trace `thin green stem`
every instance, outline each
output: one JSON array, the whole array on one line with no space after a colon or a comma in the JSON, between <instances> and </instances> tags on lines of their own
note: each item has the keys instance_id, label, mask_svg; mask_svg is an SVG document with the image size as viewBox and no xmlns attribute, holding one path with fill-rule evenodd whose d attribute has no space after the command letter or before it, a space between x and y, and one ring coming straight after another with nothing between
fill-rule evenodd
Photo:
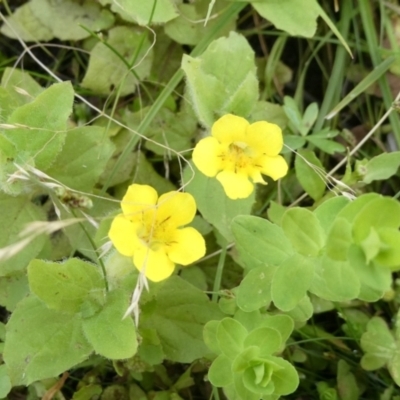
<instances>
[{"instance_id":1,"label":"thin green stem","mask_svg":"<svg viewBox=\"0 0 400 400\"><path fill-rule=\"evenodd\" d=\"M227 250L228 249L225 245L222 249L219 259L217 267L216 275L214 281L213 290L212 301L217 303L218 299L218 295L221 285L222 278L225 262Z\"/></svg>"},{"instance_id":2,"label":"thin green stem","mask_svg":"<svg viewBox=\"0 0 400 400\"><path fill-rule=\"evenodd\" d=\"M218 388L213 386L212 395L213 395L213 399L216 400L220 400L220 398Z\"/></svg>"}]
</instances>

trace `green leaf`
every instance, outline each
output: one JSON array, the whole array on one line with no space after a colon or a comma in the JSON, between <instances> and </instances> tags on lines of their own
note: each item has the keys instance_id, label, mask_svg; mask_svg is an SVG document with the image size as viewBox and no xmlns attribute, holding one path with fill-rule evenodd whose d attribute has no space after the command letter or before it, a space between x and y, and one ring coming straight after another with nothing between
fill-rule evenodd
<instances>
[{"instance_id":1,"label":"green leaf","mask_svg":"<svg viewBox=\"0 0 400 400\"><path fill-rule=\"evenodd\" d=\"M359 400L360 391L357 384L357 381L354 375L351 371L350 367L348 363L341 359L338 363L337 379L339 395L342 400Z\"/></svg>"},{"instance_id":2,"label":"green leaf","mask_svg":"<svg viewBox=\"0 0 400 400\"><path fill-rule=\"evenodd\" d=\"M288 311L296 307L296 306L305 295L311 284L314 274L314 268L313 261L304 257L299 254L295 254L283 262L279 268L277 269L272 281L271 290L272 299L276 307L284 311Z\"/></svg>"},{"instance_id":3,"label":"green leaf","mask_svg":"<svg viewBox=\"0 0 400 400\"><path fill-rule=\"evenodd\" d=\"M380 251L375 257L374 261L383 266L390 267L393 271L397 271L400 267L400 233L398 229L388 228L378 229L378 238L380 246ZM364 253L367 254L366 249L364 249ZM366 261L369 261L368 256Z\"/></svg>"},{"instance_id":4,"label":"green leaf","mask_svg":"<svg viewBox=\"0 0 400 400\"><path fill-rule=\"evenodd\" d=\"M192 140L197 132L197 121L191 113L183 111L176 113L165 107L160 110L152 121L146 136L152 140L144 142L146 148L161 156L176 157L176 152L180 152L188 149L192 147ZM144 108L126 118L128 126L133 129L137 130L145 113L148 109ZM170 149L174 149L173 153Z\"/></svg>"},{"instance_id":5,"label":"green leaf","mask_svg":"<svg viewBox=\"0 0 400 400\"><path fill-rule=\"evenodd\" d=\"M295 159L295 166L296 176L299 182L308 195L317 201L323 196L326 187L325 178L325 173L324 168L321 162L311 150L298 150Z\"/></svg>"},{"instance_id":6,"label":"green leaf","mask_svg":"<svg viewBox=\"0 0 400 400\"><path fill-rule=\"evenodd\" d=\"M7 104L2 105L1 114L5 122L8 118L10 113L8 111L4 112L9 107L12 109L30 102L45 90L32 78L32 77L28 72L21 70L7 67L4 71L1 81L1 86L6 89L10 96L8 100L10 104L6 105Z\"/></svg>"},{"instance_id":7,"label":"green leaf","mask_svg":"<svg viewBox=\"0 0 400 400\"><path fill-rule=\"evenodd\" d=\"M207 127L211 127L215 120L227 113L232 113L247 118L256 103L258 96L258 84L253 51L245 38L235 32L231 32L228 38L221 38L213 41L202 55L196 59L184 54L182 62L182 68L186 74L188 91L191 97L194 109L200 121Z\"/></svg>"},{"instance_id":8,"label":"green leaf","mask_svg":"<svg viewBox=\"0 0 400 400\"><path fill-rule=\"evenodd\" d=\"M144 32L125 26L118 26L109 30L107 43L108 47L102 42L97 43L91 51L89 63L85 76L81 84L85 88L89 89L98 94L108 94L121 85L119 95L124 96L133 93L136 89L138 83L138 79L144 79L149 75L152 62L152 52L150 49L150 42L147 36L143 38ZM133 70L135 74L132 73L132 68L129 66L135 56L138 64ZM122 56L126 62L122 61L121 59L115 52ZM110 46L114 51L109 48Z\"/></svg>"},{"instance_id":9,"label":"green leaf","mask_svg":"<svg viewBox=\"0 0 400 400\"><path fill-rule=\"evenodd\" d=\"M284 137L284 142L286 146L282 149L282 154L286 154L291 153L294 151L292 150L297 150L305 146L306 142L306 139L297 135L285 134Z\"/></svg>"},{"instance_id":10,"label":"green leaf","mask_svg":"<svg viewBox=\"0 0 400 400\"><path fill-rule=\"evenodd\" d=\"M50 0L32 0L32 11L42 24L49 28L55 38L66 41L67 40L77 41L89 37L90 33L81 26L95 32L106 30L111 27L114 23L115 18L111 12L102 8L97 4L89 0L79 2L68 0L64 0L61 2L54 2Z\"/></svg>"},{"instance_id":11,"label":"green leaf","mask_svg":"<svg viewBox=\"0 0 400 400\"><path fill-rule=\"evenodd\" d=\"M275 224L280 226L283 215L285 212L287 208L276 202L272 200L271 199L270 206L267 212L268 218L271 222Z\"/></svg>"},{"instance_id":12,"label":"green leaf","mask_svg":"<svg viewBox=\"0 0 400 400\"><path fill-rule=\"evenodd\" d=\"M0 248L6 247L21 241L19 234L26 226L26 225L35 221L46 221L46 216L43 209L30 202L29 198L23 197L13 197L0 193L0 208L8 211L0 213ZM26 268L30 260L34 258L42 249L45 243L46 239L45 235L40 235L26 246L18 250L15 255L8 259L0 262L0 276L5 276L9 274Z\"/></svg>"},{"instance_id":13,"label":"green leaf","mask_svg":"<svg viewBox=\"0 0 400 400\"><path fill-rule=\"evenodd\" d=\"M74 97L74 92L70 82L54 84L40 94L31 102L16 109L10 116L7 123L13 125L17 125L20 127L13 129L4 131L4 135L15 145L19 153L16 161L22 165L32 157L36 167L45 171L50 166L60 151L64 142L67 128L67 120L72 111L72 105Z\"/></svg>"},{"instance_id":14,"label":"green leaf","mask_svg":"<svg viewBox=\"0 0 400 400\"><path fill-rule=\"evenodd\" d=\"M247 331L241 323L231 318L225 318L219 322L216 338L217 336L218 345L222 353L227 357L232 360L243 350L244 346L244 341L247 335Z\"/></svg>"},{"instance_id":15,"label":"green leaf","mask_svg":"<svg viewBox=\"0 0 400 400\"><path fill-rule=\"evenodd\" d=\"M400 225L400 206L399 202L391 198L385 197L380 197L371 201L362 208L355 218L353 228L353 236L356 242L360 243L369 236L371 228L379 229L384 228L392 228L397 230Z\"/></svg>"},{"instance_id":16,"label":"green leaf","mask_svg":"<svg viewBox=\"0 0 400 400\"><path fill-rule=\"evenodd\" d=\"M285 314L291 317L294 321L299 322L304 322L311 318L313 316L314 310L313 304L310 299L308 295L306 295L300 300L294 308L286 312Z\"/></svg>"},{"instance_id":17,"label":"green leaf","mask_svg":"<svg viewBox=\"0 0 400 400\"><path fill-rule=\"evenodd\" d=\"M379 155L369 160L365 167L365 174L362 181L368 184L374 181L379 180L385 180L396 174L397 171L400 165L400 151L396 151L398 152L384 153Z\"/></svg>"},{"instance_id":18,"label":"green leaf","mask_svg":"<svg viewBox=\"0 0 400 400\"><path fill-rule=\"evenodd\" d=\"M205 25L197 22L201 20L206 16L209 4L209 0L201 0L191 4L180 4L177 6L180 16L166 23L164 27L164 32L176 42L181 44L192 45L198 44L200 40L218 26L220 13L228 4L224 1L220 1L216 2L213 11L213 17L218 16L208 21L206 27ZM235 31L235 24L233 21L224 26L222 30L218 31L218 36L225 36L231 31Z\"/></svg>"},{"instance_id":19,"label":"green leaf","mask_svg":"<svg viewBox=\"0 0 400 400\"><path fill-rule=\"evenodd\" d=\"M342 153L345 151L345 147L341 144L331 139L327 139L315 137L315 135L311 135L307 137L307 141L311 143L313 145L317 147L326 153L329 154L333 155L335 153Z\"/></svg>"},{"instance_id":20,"label":"green leaf","mask_svg":"<svg viewBox=\"0 0 400 400\"><path fill-rule=\"evenodd\" d=\"M14 311L15 308L20 300L22 300L29 293L29 289L28 280L25 271L20 271L0 278L0 305L4 306L8 311Z\"/></svg>"},{"instance_id":21,"label":"green leaf","mask_svg":"<svg viewBox=\"0 0 400 400\"><path fill-rule=\"evenodd\" d=\"M302 124L302 116L298 106L296 102L293 98L289 96L285 96L284 98L284 102L283 109L285 113L291 124L291 128L293 128L294 132L300 131L299 127L300 128Z\"/></svg>"},{"instance_id":22,"label":"green leaf","mask_svg":"<svg viewBox=\"0 0 400 400\"><path fill-rule=\"evenodd\" d=\"M292 332L294 327L294 323L292 318L287 315L282 314L276 315L271 315L261 314L260 311L246 312L239 309L235 314L234 318L244 326L250 332L260 327L265 327L272 328L276 330L280 333L282 339L282 343L285 343L290 336Z\"/></svg>"},{"instance_id":23,"label":"green leaf","mask_svg":"<svg viewBox=\"0 0 400 400\"><path fill-rule=\"evenodd\" d=\"M280 227L264 219L254 216L238 215L232 222L232 229L236 245L241 258L248 268L255 268L261 266L266 266L279 265L294 253L291 244L286 237Z\"/></svg>"},{"instance_id":24,"label":"green leaf","mask_svg":"<svg viewBox=\"0 0 400 400\"><path fill-rule=\"evenodd\" d=\"M247 347L236 357L232 366L232 368L235 373L240 372L238 373L243 373L248 366L249 368L249 366L254 359L258 359L260 351L259 347L257 346L249 346L251 347Z\"/></svg>"},{"instance_id":25,"label":"green leaf","mask_svg":"<svg viewBox=\"0 0 400 400\"><path fill-rule=\"evenodd\" d=\"M374 370L379 368L386 364L392 357L396 349L396 345L393 336L384 320L378 317L372 317L367 326L367 332L364 333L361 338L361 347L366 353L361 360L361 365L364 370Z\"/></svg>"},{"instance_id":26,"label":"green leaf","mask_svg":"<svg viewBox=\"0 0 400 400\"><path fill-rule=\"evenodd\" d=\"M316 102L309 104L304 113L302 120L302 128L301 132L302 136L306 136L309 132L314 124L317 118L319 110L318 105Z\"/></svg>"},{"instance_id":27,"label":"green leaf","mask_svg":"<svg viewBox=\"0 0 400 400\"><path fill-rule=\"evenodd\" d=\"M249 390L244 384L243 381L243 372L239 372L234 374L234 390L231 391L232 395L237 397L229 397L231 398L239 400L243 399L250 400L259 400L260 398L260 394L254 392Z\"/></svg>"},{"instance_id":28,"label":"green leaf","mask_svg":"<svg viewBox=\"0 0 400 400\"><path fill-rule=\"evenodd\" d=\"M183 181L189 183L186 187L186 191L194 196L197 206L203 217L219 231L224 238L230 242L233 241L233 235L231 229L231 222L235 216L250 214L254 200L254 193L246 199L232 200L227 197L219 181L214 178L208 178L197 170L191 162L191 165L195 173L192 180L192 173L189 167L184 170Z\"/></svg>"},{"instance_id":29,"label":"green leaf","mask_svg":"<svg viewBox=\"0 0 400 400\"><path fill-rule=\"evenodd\" d=\"M366 257L366 262L368 263L377 256L382 246L380 238L378 234L374 228L371 228L369 235L360 243L360 246L363 250Z\"/></svg>"},{"instance_id":30,"label":"green leaf","mask_svg":"<svg viewBox=\"0 0 400 400\"><path fill-rule=\"evenodd\" d=\"M323 256L316 261L315 276L309 291L324 299L332 301L348 301L358 297L360 290L360 280L348 261L335 261L326 256Z\"/></svg>"},{"instance_id":31,"label":"green leaf","mask_svg":"<svg viewBox=\"0 0 400 400\"><path fill-rule=\"evenodd\" d=\"M190 363L194 360L202 357L210 353L204 342L202 333L204 325L211 320L220 320L223 316L216 303L211 303L208 297L201 291L177 276L173 276L166 281L162 283L153 300L152 300L142 306L140 325L142 329L156 329L158 335L160 339L166 358L172 361L184 363Z\"/></svg>"},{"instance_id":32,"label":"green leaf","mask_svg":"<svg viewBox=\"0 0 400 400\"><path fill-rule=\"evenodd\" d=\"M251 123L264 120L278 125L283 131L286 128L288 123L288 119L286 115L282 106L281 105L265 101L258 101L252 111L249 117L249 120Z\"/></svg>"},{"instance_id":33,"label":"green leaf","mask_svg":"<svg viewBox=\"0 0 400 400\"><path fill-rule=\"evenodd\" d=\"M28 41L47 41L54 38L62 40L81 40L90 36L89 32L83 29L80 24L93 31L98 31L106 29L112 26L114 22L114 17L109 11L102 9L97 3L90 1L79 2L68 0L64 0L61 2L54 2L50 0L32 0L23 6L19 7L9 19L13 27L20 35L23 40ZM9 27L5 24L2 28L2 33L12 38L17 38Z\"/></svg>"},{"instance_id":34,"label":"green leaf","mask_svg":"<svg viewBox=\"0 0 400 400\"><path fill-rule=\"evenodd\" d=\"M271 283L277 267L271 266L262 266L251 269L241 282L236 293L236 300L238 307L244 311L248 312L260 309L262 307L268 307L271 300Z\"/></svg>"},{"instance_id":35,"label":"green leaf","mask_svg":"<svg viewBox=\"0 0 400 400\"><path fill-rule=\"evenodd\" d=\"M5 364L1 365L0 366L0 398L6 398L7 395L10 391L12 387L7 371L7 368Z\"/></svg>"},{"instance_id":36,"label":"green leaf","mask_svg":"<svg viewBox=\"0 0 400 400\"><path fill-rule=\"evenodd\" d=\"M32 260L28 267L28 277L31 291L39 298L51 309L73 313L79 312L82 305L85 300L90 297L101 302L104 295L104 283L103 278L97 266L75 258L70 258L67 262L61 263L55 263L38 260Z\"/></svg>"},{"instance_id":37,"label":"green leaf","mask_svg":"<svg viewBox=\"0 0 400 400\"><path fill-rule=\"evenodd\" d=\"M353 244L349 249L348 254L348 260L359 279L361 284L359 298L365 301L374 302L381 298L385 292L389 290L392 284L391 270L387 268L382 268L382 266L378 265L374 262L367 263L365 255L361 248Z\"/></svg>"},{"instance_id":38,"label":"green leaf","mask_svg":"<svg viewBox=\"0 0 400 400\"><path fill-rule=\"evenodd\" d=\"M254 0L251 3L256 10L260 15L274 24L277 29L283 30L294 36L299 36L310 37L314 36L317 26L316 21L319 15L318 4L315 0L304 0L301 2L294 0L269 0L266 2Z\"/></svg>"},{"instance_id":39,"label":"green leaf","mask_svg":"<svg viewBox=\"0 0 400 400\"><path fill-rule=\"evenodd\" d=\"M299 377L297 372L295 368L287 361L281 358L276 357L272 357L274 363L278 364L278 366L282 368L273 372L272 379L275 387L274 394L281 395L286 395L291 393L295 391L299 384Z\"/></svg>"},{"instance_id":40,"label":"green leaf","mask_svg":"<svg viewBox=\"0 0 400 400\"><path fill-rule=\"evenodd\" d=\"M17 8L13 14L6 18L8 24L3 24L1 28L1 33L6 36L15 39L18 37L25 41L41 41L45 42L51 40L53 37L51 30L38 19L34 12L33 2L30 1ZM8 26L12 26L12 29Z\"/></svg>"},{"instance_id":41,"label":"green leaf","mask_svg":"<svg viewBox=\"0 0 400 400\"><path fill-rule=\"evenodd\" d=\"M332 198L325 201L314 210L314 214L315 214L319 221L321 226L325 232L328 233L332 226L335 222L337 218L338 213L350 202L346 197L342 196L337 196Z\"/></svg>"},{"instance_id":42,"label":"green leaf","mask_svg":"<svg viewBox=\"0 0 400 400\"><path fill-rule=\"evenodd\" d=\"M160 340L155 329L140 329L139 333L141 338L140 345L138 349L138 356L146 363L150 365L156 365L161 364L165 357Z\"/></svg>"},{"instance_id":43,"label":"green leaf","mask_svg":"<svg viewBox=\"0 0 400 400\"><path fill-rule=\"evenodd\" d=\"M24 384L28 385L34 381L57 376L77 364L85 360L93 350L83 334L81 327L82 321L77 315L64 313L48 309L43 302L34 296L30 296L20 302L7 324L7 331L4 352L4 360L7 366L10 378L13 386Z\"/></svg>"},{"instance_id":44,"label":"green leaf","mask_svg":"<svg viewBox=\"0 0 400 400\"><path fill-rule=\"evenodd\" d=\"M91 190L104 170L114 150L114 146L110 140L104 135L102 128L93 126L79 127L67 132L65 143L62 150L49 170L48 174L67 186L73 189L87 192Z\"/></svg>"},{"instance_id":45,"label":"green leaf","mask_svg":"<svg viewBox=\"0 0 400 400\"><path fill-rule=\"evenodd\" d=\"M176 8L174 1L168 0L158 0L155 4L154 13L153 10L154 2L150 1L134 0L120 0L117 2L110 0L102 0L102 4L112 4L111 9L115 12L119 13L123 19L136 22L140 25L148 25L151 17L151 23L156 24L165 23L175 18L179 15Z\"/></svg>"},{"instance_id":46,"label":"green leaf","mask_svg":"<svg viewBox=\"0 0 400 400\"><path fill-rule=\"evenodd\" d=\"M101 394L103 390L101 386L102 385L91 383L86 386L83 386L76 390L73 395L72 400L89 400L91 399L100 397Z\"/></svg>"},{"instance_id":47,"label":"green leaf","mask_svg":"<svg viewBox=\"0 0 400 400\"><path fill-rule=\"evenodd\" d=\"M348 222L352 223L362 209L371 202L381 197L376 193L367 193L369 194L364 194L358 197L353 201L348 203L337 215L338 218L345 218Z\"/></svg>"},{"instance_id":48,"label":"green leaf","mask_svg":"<svg viewBox=\"0 0 400 400\"><path fill-rule=\"evenodd\" d=\"M348 257L348 252L349 248L352 244L352 233L351 231L352 227L350 223L344 218L337 218L333 223L328 233L326 243L326 254L332 259L338 261L346 261Z\"/></svg>"},{"instance_id":49,"label":"green leaf","mask_svg":"<svg viewBox=\"0 0 400 400\"><path fill-rule=\"evenodd\" d=\"M204 327L203 332L204 343L206 344L208 348L216 354L220 354L221 352L218 345L217 336L217 330L219 325L219 321L215 320L210 320L212 321L207 322Z\"/></svg>"},{"instance_id":50,"label":"green leaf","mask_svg":"<svg viewBox=\"0 0 400 400\"><path fill-rule=\"evenodd\" d=\"M304 208L294 207L295 208L288 209L283 216L282 221L282 227L285 234L290 240L294 248L301 254L310 257L314 257L318 255L324 243L324 232L323 232L316 216L310 211Z\"/></svg>"},{"instance_id":51,"label":"green leaf","mask_svg":"<svg viewBox=\"0 0 400 400\"><path fill-rule=\"evenodd\" d=\"M82 327L86 337L93 347L96 353L110 359L126 359L134 356L136 352L138 343L137 342L135 325L131 318L122 319L128 307L128 299L125 292L116 290L108 293L106 302L101 310L95 315L89 318L83 319Z\"/></svg>"},{"instance_id":52,"label":"green leaf","mask_svg":"<svg viewBox=\"0 0 400 400\"><path fill-rule=\"evenodd\" d=\"M262 357L273 354L279 351L282 345L282 338L278 330L271 328L265 327L261 327L256 329L249 333L244 342L244 348L248 347L253 346L259 347L260 351L259 356Z\"/></svg>"},{"instance_id":53,"label":"green leaf","mask_svg":"<svg viewBox=\"0 0 400 400\"><path fill-rule=\"evenodd\" d=\"M97 262L98 256L97 250L94 246L93 241L89 238L94 238L98 230L92 223L89 218L96 220L103 220L108 215L116 211L116 205L115 201L111 200L111 196L102 194L101 196L93 197L93 205L89 210L85 210L85 213L88 217L88 221L83 222L71 225L63 229L72 247L77 250L87 258ZM60 211L61 220L71 218L71 213L57 197L52 196L52 199ZM95 196L99 194L98 192L94 191ZM105 220L111 221L111 220L106 218ZM66 198L68 199L68 192Z\"/></svg>"},{"instance_id":54,"label":"green leaf","mask_svg":"<svg viewBox=\"0 0 400 400\"><path fill-rule=\"evenodd\" d=\"M397 385L400 386L400 343L397 341L396 343L397 349L392 358L389 362L388 365L388 369L390 373L391 376Z\"/></svg>"},{"instance_id":55,"label":"green leaf","mask_svg":"<svg viewBox=\"0 0 400 400\"><path fill-rule=\"evenodd\" d=\"M208 378L212 385L218 387L224 387L230 385L233 381L232 367L232 363L230 359L224 355L219 355L212 363L208 373Z\"/></svg>"}]
</instances>

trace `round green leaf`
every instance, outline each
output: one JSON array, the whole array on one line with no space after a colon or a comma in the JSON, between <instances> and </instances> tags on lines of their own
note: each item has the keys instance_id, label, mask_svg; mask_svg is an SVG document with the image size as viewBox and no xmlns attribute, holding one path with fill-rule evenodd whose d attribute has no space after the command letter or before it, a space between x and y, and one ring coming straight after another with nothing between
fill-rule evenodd
<instances>
[{"instance_id":1,"label":"round green leaf","mask_svg":"<svg viewBox=\"0 0 400 400\"><path fill-rule=\"evenodd\" d=\"M378 233L380 241L381 248L375 259L377 263L390 268L395 271L400 268L400 233L398 229L385 228L383 229L378 229ZM368 262L368 256L367 259Z\"/></svg>"},{"instance_id":2,"label":"round green leaf","mask_svg":"<svg viewBox=\"0 0 400 400\"><path fill-rule=\"evenodd\" d=\"M287 210L283 216L282 221L282 228L287 238L289 238L294 248L301 254L310 257L314 257L318 255L324 244L325 236L317 218L312 212L303 208L295 207Z\"/></svg>"},{"instance_id":3,"label":"round green leaf","mask_svg":"<svg viewBox=\"0 0 400 400\"><path fill-rule=\"evenodd\" d=\"M313 260L305 258L299 254L295 254L284 262L276 271L272 281L271 289L272 299L276 307L283 311L288 311L294 308L305 295L311 284L314 274L314 265Z\"/></svg>"},{"instance_id":4,"label":"round green leaf","mask_svg":"<svg viewBox=\"0 0 400 400\"><path fill-rule=\"evenodd\" d=\"M369 194L364 194L356 198L354 201L350 202L338 213L337 218L345 218L348 222L352 223L360 211L370 202L381 197L375 193L367 193Z\"/></svg>"},{"instance_id":5,"label":"round green leaf","mask_svg":"<svg viewBox=\"0 0 400 400\"><path fill-rule=\"evenodd\" d=\"M336 221L338 213L350 202L346 197L342 196L338 196L332 198L325 201L314 210L314 214L318 219L323 230L327 233L331 228L332 224Z\"/></svg>"},{"instance_id":6,"label":"round green leaf","mask_svg":"<svg viewBox=\"0 0 400 400\"><path fill-rule=\"evenodd\" d=\"M260 351L259 355L262 357L278 352L281 347L282 343L282 338L278 330L271 328L261 327L256 329L249 333L244 342L244 347L246 348L252 346L259 347Z\"/></svg>"},{"instance_id":7,"label":"round green leaf","mask_svg":"<svg viewBox=\"0 0 400 400\"><path fill-rule=\"evenodd\" d=\"M275 387L274 394L281 395L286 395L294 392L297 388L299 384L299 377L297 372L295 368L287 361L281 358L275 357L271 357L274 363L281 367L281 369L275 371L272 376L272 380Z\"/></svg>"},{"instance_id":8,"label":"round green leaf","mask_svg":"<svg viewBox=\"0 0 400 400\"><path fill-rule=\"evenodd\" d=\"M252 269L244 278L238 287L236 300L238 307L247 312L257 310L264 306L267 307L271 301L271 282L276 270L279 267L270 266L272 267L260 267Z\"/></svg>"},{"instance_id":9,"label":"round green leaf","mask_svg":"<svg viewBox=\"0 0 400 400\"><path fill-rule=\"evenodd\" d=\"M219 324L220 321L214 320L213 320L206 323L203 330L203 336L205 344L216 354L220 354L221 352L218 345L217 336L217 331Z\"/></svg>"},{"instance_id":10,"label":"round green leaf","mask_svg":"<svg viewBox=\"0 0 400 400\"><path fill-rule=\"evenodd\" d=\"M353 235L356 242L360 243L369 236L371 228L379 229L384 228L389 228L398 229L400 225L400 206L399 202L391 198L385 197L380 197L371 201L363 207L354 220L353 231Z\"/></svg>"},{"instance_id":11,"label":"round green leaf","mask_svg":"<svg viewBox=\"0 0 400 400\"><path fill-rule=\"evenodd\" d=\"M344 218L336 218L333 222L327 236L326 243L326 254L332 259L338 261L347 261L349 248L352 243L352 233L351 231L352 227L350 223Z\"/></svg>"},{"instance_id":12,"label":"round green leaf","mask_svg":"<svg viewBox=\"0 0 400 400\"><path fill-rule=\"evenodd\" d=\"M230 359L234 359L242 350L244 346L244 341L247 335L247 331L241 323L231 318L224 318L219 324L217 330L217 339L218 345L222 353Z\"/></svg>"},{"instance_id":13,"label":"round green leaf","mask_svg":"<svg viewBox=\"0 0 400 400\"><path fill-rule=\"evenodd\" d=\"M232 362L229 358L224 355L219 355L213 362L209 370L208 374L208 378L212 385L219 387L224 387L230 385L233 381L232 366Z\"/></svg>"},{"instance_id":14,"label":"round green leaf","mask_svg":"<svg viewBox=\"0 0 400 400\"><path fill-rule=\"evenodd\" d=\"M88 340L92 345L96 353L110 359L126 359L135 355L138 345L136 335L136 329L132 319L128 318L123 319L124 314L128 306L127 296L125 292L116 290L108 293L106 302L101 310L95 315L89 318L83 319L83 330Z\"/></svg>"},{"instance_id":15,"label":"round green leaf","mask_svg":"<svg viewBox=\"0 0 400 400\"><path fill-rule=\"evenodd\" d=\"M318 296L331 301L346 301L354 299L358 297L360 290L360 280L348 261L335 261L326 256L322 256L316 263L314 279L311 286L310 291Z\"/></svg>"},{"instance_id":16,"label":"round green leaf","mask_svg":"<svg viewBox=\"0 0 400 400\"><path fill-rule=\"evenodd\" d=\"M286 259L293 254L293 250L291 244L284 234L281 228L265 219L248 215L238 215L232 222L231 228L234 236L237 249L244 263L250 268L262 266L280 265Z\"/></svg>"}]
</instances>

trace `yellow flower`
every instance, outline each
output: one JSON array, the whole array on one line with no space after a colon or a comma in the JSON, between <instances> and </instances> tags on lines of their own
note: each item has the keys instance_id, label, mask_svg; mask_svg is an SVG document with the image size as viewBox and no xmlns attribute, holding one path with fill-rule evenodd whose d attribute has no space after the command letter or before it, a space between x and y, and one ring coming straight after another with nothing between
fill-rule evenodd
<instances>
[{"instance_id":1,"label":"yellow flower","mask_svg":"<svg viewBox=\"0 0 400 400\"><path fill-rule=\"evenodd\" d=\"M154 188L146 185L132 184L128 189L121 203L123 213L116 216L111 225L109 236L116 249L123 255L133 257L133 263L138 270L143 271L148 279L155 282L168 278L173 272L175 268L175 264L186 265L190 264L205 255L205 241L199 232L191 227L179 228L193 221L196 211L196 206L194 198L189 193L169 192L159 197Z\"/></svg>"},{"instance_id":2,"label":"yellow flower","mask_svg":"<svg viewBox=\"0 0 400 400\"><path fill-rule=\"evenodd\" d=\"M245 119L228 113L215 122L212 127L210 136L199 141L193 152L193 162L202 173L209 177L216 177L221 183L227 196L232 199L247 198L253 191L253 184L249 181L249 177L256 183L266 184L261 175L262 174L270 176L274 181L286 175L288 169L288 165L282 156L278 155L283 146L283 139L281 129L276 125L265 121L261 121L251 124Z\"/></svg>"}]
</instances>

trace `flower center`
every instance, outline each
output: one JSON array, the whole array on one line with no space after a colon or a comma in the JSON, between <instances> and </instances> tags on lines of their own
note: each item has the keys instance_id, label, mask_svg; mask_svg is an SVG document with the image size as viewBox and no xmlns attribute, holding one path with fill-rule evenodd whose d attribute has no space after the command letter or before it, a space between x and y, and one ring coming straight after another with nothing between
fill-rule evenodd
<instances>
[{"instance_id":1,"label":"flower center","mask_svg":"<svg viewBox=\"0 0 400 400\"><path fill-rule=\"evenodd\" d=\"M246 143L242 142L235 142L229 145L227 153L225 159L230 165L232 169L236 172L239 170L244 169L249 166L253 164L253 160L252 158L253 154L253 150Z\"/></svg>"},{"instance_id":2,"label":"flower center","mask_svg":"<svg viewBox=\"0 0 400 400\"><path fill-rule=\"evenodd\" d=\"M162 221L157 221L154 214L151 217L144 220L142 225L138 233L138 236L143 245L154 251L158 251L162 247L168 244L168 236L169 231L167 222L169 219L169 217Z\"/></svg>"}]
</instances>

